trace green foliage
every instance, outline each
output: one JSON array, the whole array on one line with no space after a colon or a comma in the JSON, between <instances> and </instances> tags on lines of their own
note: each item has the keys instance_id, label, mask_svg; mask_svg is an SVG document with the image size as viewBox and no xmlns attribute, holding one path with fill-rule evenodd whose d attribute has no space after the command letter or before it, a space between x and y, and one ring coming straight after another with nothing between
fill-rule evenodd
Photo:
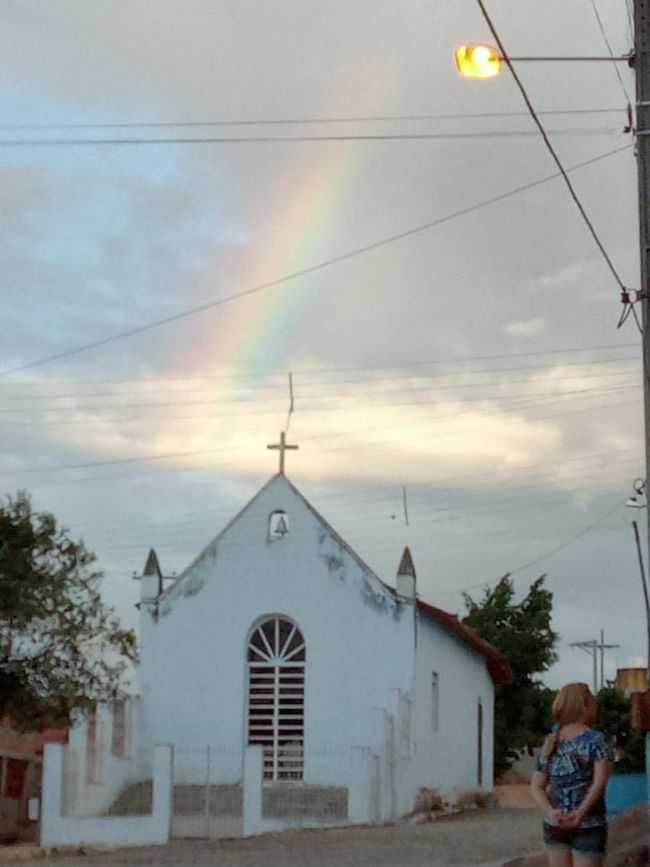
<instances>
[{"instance_id":1,"label":"green foliage","mask_svg":"<svg viewBox=\"0 0 650 867\"><path fill-rule=\"evenodd\" d=\"M494 645L509 658L513 673L513 683L505 685L497 685L495 692L495 775L498 776L508 770L524 749L539 741L540 737L550 729L552 693L536 676L550 668L557 658L555 647L558 637L551 625L553 596L551 592L544 588L544 575L533 582L527 595L520 603L515 602L513 581L506 574L493 589L487 587L482 598L478 603L470 595L464 594L465 605L468 613L463 622L478 631L482 638Z\"/></svg>"},{"instance_id":2,"label":"green foliage","mask_svg":"<svg viewBox=\"0 0 650 867\"><path fill-rule=\"evenodd\" d=\"M611 742L615 744L616 751L615 772L622 773L636 773L643 772L645 768L645 737L644 733L632 727L630 717L630 700L617 690L613 688L605 688L600 690L597 696L598 712L595 727L607 735Z\"/></svg>"},{"instance_id":3,"label":"green foliage","mask_svg":"<svg viewBox=\"0 0 650 867\"><path fill-rule=\"evenodd\" d=\"M125 671L136 658L136 640L133 631L122 629L112 609L105 607L99 592L101 572L94 570L95 555L87 550L82 541L74 542L50 513L34 513L27 495L21 493L14 499L10 497L0 507L0 717L7 715L23 727L33 729L45 725L69 725L76 714L87 712L96 702L112 700L120 694Z\"/></svg>"}]
</instances>

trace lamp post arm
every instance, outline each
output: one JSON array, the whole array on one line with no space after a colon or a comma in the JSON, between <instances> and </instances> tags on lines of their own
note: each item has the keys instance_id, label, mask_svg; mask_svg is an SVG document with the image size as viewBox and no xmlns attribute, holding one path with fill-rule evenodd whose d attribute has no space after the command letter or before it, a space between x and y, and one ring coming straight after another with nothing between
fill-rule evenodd
<instances>
[{"instance_id":1,"label":"lamp post arm","mask_svg":"<svg viewBox=\"0 0 650 867\"><path fill-rule=\"evenodd\" d=\"M629 55L613 56L509 56L509 60L513 62L611 62L624 62L633 65L634 61L634 54ZM501 60L506 61L505 57L501 55Z\"/></svg>"}]
</instances>

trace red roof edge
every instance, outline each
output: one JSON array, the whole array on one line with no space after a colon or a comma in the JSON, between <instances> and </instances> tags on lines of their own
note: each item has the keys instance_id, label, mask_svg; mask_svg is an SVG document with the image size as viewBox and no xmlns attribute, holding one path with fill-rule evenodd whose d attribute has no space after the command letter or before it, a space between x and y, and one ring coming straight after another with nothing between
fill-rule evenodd
<instances>
[{"instance_id":1,"label":"red roof edge","mask_svg":"<svg viewBox=\"0 0 650 867\"><path fill-rule=\"evenodd\" d=\"M449 633L453 635L484 657L489 672L495 684L507 684L512 682L513 676L509 660L505 655L491 644L480 637L476 631L461 622L458 617L425 602L418 598L417 607L429 616Z\"/></svg>"}]
</instances>

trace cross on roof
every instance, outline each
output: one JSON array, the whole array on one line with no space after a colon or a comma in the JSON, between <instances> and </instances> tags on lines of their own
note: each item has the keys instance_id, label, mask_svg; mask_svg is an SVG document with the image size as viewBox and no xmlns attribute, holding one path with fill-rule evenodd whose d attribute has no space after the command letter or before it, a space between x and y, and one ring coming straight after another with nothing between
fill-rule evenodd
<instances>
[{"instance_id":1,"label":"cross on roof","mask_svg":"<svg viewBox=\"0 0 650 867\"><path fill-rule=\"evenodd\" d=\"M280 453L279 458L279 473L284 475L285 469L285 451L290 450L299 450L299 445L290 445L286 443L286 439L285 432L281 432L280 437L280 444L271 444L267 445L267 449L274 450L279 450Z\"/></svg>"}]
</instances>

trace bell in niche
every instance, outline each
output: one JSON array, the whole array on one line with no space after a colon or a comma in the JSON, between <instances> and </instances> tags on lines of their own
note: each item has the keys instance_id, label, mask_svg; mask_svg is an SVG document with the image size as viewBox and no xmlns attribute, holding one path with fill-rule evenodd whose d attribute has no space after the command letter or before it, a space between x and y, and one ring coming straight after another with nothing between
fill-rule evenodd
<instances>
[{"instance_id":1,"label":"bell in niche","mask_svg":"<svg viewBox=\"0 0 650 867\"><path fill-rule=\"evenodd\" d=\"M269 517L269 538L273 540L276 539L281 539L288 535L290 529L288 516L286 512L282 510L274 510Z\"/></svg>"}]
</instances>

